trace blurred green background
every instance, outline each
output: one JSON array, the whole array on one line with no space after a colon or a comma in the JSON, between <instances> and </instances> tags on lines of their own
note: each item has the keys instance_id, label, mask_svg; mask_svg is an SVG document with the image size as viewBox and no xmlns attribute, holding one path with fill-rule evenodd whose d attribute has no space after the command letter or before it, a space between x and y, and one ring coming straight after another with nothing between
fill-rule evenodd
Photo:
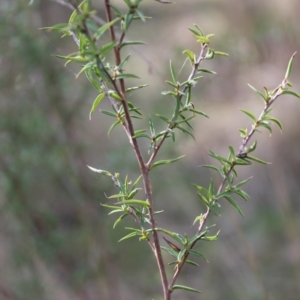
<instances>
[{"instance_id":1,"label":"blurred green background","mask_svg":"<svg viewBox=\"0 0 300 300\"><path fill-rule=\"evenodd\" d=\"M86 164L113 172L119 172L123 178L128 174L133 181L138 175L138 166L121 128L117 128L108 138L107 131L113 120L97 111L90 122L88 116L93 101L97 95L84 76L75 79L78 66L70 64L66 67L54 54L67 54L77 50L72 40L38 29L67 21L71 12L68 8L50 0L0 0L0 212L0 300L17 300L37 299L54 300L98 300L161 299L161 290L155 262L147 245L133 239L118 243L124 232L122 225L112 230L113 219L99 203L106 201L105 196L117 192L111 181L87 170ZM178 72L185 59L181 52L187 48L197 52L199 47L187 29L196 23L207 33L215 33L212 48L230 53L229 58L219 57L202 65L219 73L200 80L195 90L193 101L197 108L206 112L211 119L198 118L194 123L196 142L180 133L175 144L168 140L158 158L172 158L186 153L186 158L176 164L153 171L152 182L157 209L165 209L165 213L157 218L161 225L182 233L193 233L192 222L203 210L190 183L207 184L212 176L217 184L221 181L216 175L197 166L211 162L207 149L226 155L229 143L237 149L241 142L238 129L252 124L238 109L243 108L259 114L264 104L247 86L247 82L260 89L264 86L275 88L283 79L288 61L294 51L300 51L299 0L248 0L242 1L198 0L180 1L170 6L147 0L142 6L143 11L154 18L129 30L129 38L143 40L148 44L131 50L133 57L129 67L142 78L131 84L151 83L149 87L132 95L132 101L149 112L167 111L166 107L173 104L168 97L161 97L161 91L167 89L164 81L171 78L167 67L171 57ZM199 261L200 268L186 267L177 282L203 290L202 295L176 292L173 299L250 299L300 299L300 223L299 219L300 145L299 117L300 103L298 99L286 96L279 99L273 112L283 123L283 135L275 126L272 139L267 132L255 135L258 141L257 156L273 163L267 166L256 165L240 170L240 179L255 176L245 188L252 198L246 203L238 199L246 217L241 217L227 204L222 202L222 215L209 221L222 231L218 242L202 244L200 250L210 262ZM300 92L300 58L298 54L291 79L296 91ZM104 17L102 1L93 1L100 17ZM146 158L148 145L144 140L140 142ZM189 68L188 63L181 73L181 79L185 79ZM135 125L143 128L148 127L146 118ZM163 130L163 124L154 119L158 131ZM109 101L103 101L102 108L109 108ZM124 224L132 226L132 221L128 219Z\"/></svg>"}]
</instances>

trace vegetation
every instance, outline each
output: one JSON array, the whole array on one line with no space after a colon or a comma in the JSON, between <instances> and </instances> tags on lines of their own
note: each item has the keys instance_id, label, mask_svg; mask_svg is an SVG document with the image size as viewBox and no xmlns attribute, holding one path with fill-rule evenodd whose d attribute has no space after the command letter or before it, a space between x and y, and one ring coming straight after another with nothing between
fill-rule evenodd
<instances>
[{"instance_id":1,"label":"vegetation","mask_svg":"<svg viewBox=\"0 0 300 300\"><path fill-rule=\"evenodd\" d=\"M85 20L90 36L102 27L103 35L94 43L98 50L111 42L110 31L114 30L117 43L122 35L121 20L105 30L107 7L100 1L92 1L94 12L81 20L80 2L57 0L42 1L4 0L0 5L0 63L1 67L0 82L1 97L0 172L1 199L0 264L0 295L5 299L163 299L160 275L156 266L154 232L158 234L163 265L172 299L270 299L295 298L299 295L298 198L299 190L297 110L299 106L292 95L278 95L292 90L282 79L296 83L299 77L299 60L292 55L290 66L286 68L292 51L299 48L297 13L299 3L254 3L181 1L175 4L165 5L156 1L142 1L137 8L145 15L146 23L138 17L131 22L122 42L141 41L147 44L125 45L119 51L121 62L130 54L120 73L113 48L99 58L121 92L122 74L135 136L124 134L124 125L128 124L122 102L108 76L102 82L96 66L86 70L100 91L91 85L84 72L76 76L84 66L96 61L92 53L86 55L78 46L79 36L92 52L89 38L78 28L70 29ZM148 173L153 203L148 202L145 195L142 174L129 139L136 139L145 166L152 159ZM60 39L61 35L38 29L69 20L73 12L73 24L66 23L68 38ZM194 79L188 80L205 45L216 53L213 58L206 57L201 61ZM79 63L68 63L55 55L67 57L69 52L90 60ZM123 15L129 14L125 1L113 1ZM191 240L199 231L205 234L189 249ZM265 166L252 160L258 157L262 161L272 161L272 165ZM254 125L255 131L243 149L242 145ZM246 82L260 89L261 94L247 89ZM276 107L270 112L264 111L267 105L273 107L277 92ZM150 218L151 209L157 225L153 230ZM215 49L228 52L230 57L219 56ZM205 238L217 236L218 242L208 243ZM245 202L239 195L251 195L251 202ZM280 82L277 89L264 90L263 86L272 86ZM112 20L119 17L111 6ZM284 69L293 70L293 74L284 75ZM209 32L217 33L205 41ZM239 113L236 108L240 108L249 113ZM89 166L102 174L90 172ZM245 185L237 186L253 176ZM267 140L270 128L273 137ZM284 135L277 134L283 126ZM192 23L199 23L201 31ZM219 74L208 74L212 69ZM126 93L132 87L140 88ZM119 109L121 122L116 116Z\"/></svg>"}]
</instances>

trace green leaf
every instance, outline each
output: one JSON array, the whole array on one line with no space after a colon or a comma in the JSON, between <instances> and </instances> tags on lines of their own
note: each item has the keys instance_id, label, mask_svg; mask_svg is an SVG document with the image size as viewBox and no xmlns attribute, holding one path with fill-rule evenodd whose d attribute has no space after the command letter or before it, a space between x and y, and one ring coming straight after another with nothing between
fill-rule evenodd
<instances>
[{"instance_id":1,"label":"green leaf","mask_svg":"<svg viewBox=\"0 0 300 300\"><path fill-rule=\"evenodd\" d=\"M206 59L213 59L215 54L215 51L213 49L209 48L208 49L206 53L205 58Z\"/></svg>"},{"instance_id":2,"label":"green leaf","mask_svg":"<svg viewBox=\"0 0 300 300\"><path fill-rule=\"evenodd\" d=\"M256 149L257 143L257 141L255 141L247 150L247 154L252 152Z\"/></svg>"},{"instance_id":3,"label":"green leaf","mask_svg":"<svg viewBox=\"0 0 300 300\"><path fill-rule=\"evenodd\" d=\"M193 255L201 257L207 262L208 262L208 261L205 256L201 253L193 249L189 249L188 252Z\"/></svg>"},{"instance_id":4,"label":"green leaf","mask_svg":"<svg viewBox=\"0 0 300 300\"><path fill-rule=\"evenodd\" d=\"M194 24L194 25L198 31L198 32L200 35L204 35L202 29L196 24Z\"/></svg>"},{"instance_id":5,"label":"green leaf","mask_svg":"<svg viewBox=\"0 0 300 300\"><path fill-rule=\"evenodd\" d=\"M128 214L124 214L122 215L117 219L113 225L113 230L127 215L128 217Z\"/></svg>"},{"instance_id":6,"label":"green leaf","mask_svg":"<svg viewBox=\"0 0 300 300\"><path fill-rule=\"evenodd\" d=\"M161 246L161 250L162 249L168 253L172 256L176 258L177 258L177 252L171 248L166 248L168 247Z\"/></svg>"},{"instance_id":7,"label":"green leaf","mask_svg":"<svg viewBox=\"0 0 300 300\"><path fill-rule=\"evenodd\" d=\"M209 44L210 41L207 37L203 36L197 36L199 35L195 36L197 41L197 42L206 43L204 44Z\"/></svg>"},{"instance_id":8,"label":"green leaf","mask_svg":"<svg viewBox=\"0 0 300 300\"><path fill-rule=\"evenodd\" d=\"M149 123L151 136L154 137L155 135L155 131L153 122L150 116L149 117Z\"/></svg>"},{"instance_id":9,"label":"green leaf","mask_svg":"<svg viewBox=\"0 0 300 300\"><path fill-rule=\"evenodd\" d=\"M83 73L85 72L85 74L87 70L93 68L95 64L93 61L91 62L90 62L83 66L80 71L76 74L76 79Z\"/></svg>"},{"instance_id":10,"label":"green leaf","mask_svg":"<svg viewBox=\"0 0 300 300\"><path fill-rule=\"evenodd\" d=\"M105 93L102 93L98 95L94 101L89 115L89 119L91 120L91 116L92 114L95 110L99 104L103 99L105 97Z\"/></svg>"},{"instance_id":11,"label":"green leaf","mask_svg":"<svg viewBox=\"0 0 300 300\"><path fill-rule=\"evenodd\" d=\"M118 114L114 112L105 110L101 110L102 113L107 115L113 117L117 118L118 116Z\"/></svg>"},{"instance_id":12,"label":"green leaf","mask_svg":"<svg viewBox=\"0 0 300 300\"><path fill-rule=\"evenodd\" d=\"M126 42L122 42L120 46L120 49L126 46L131 45L145 45L147 44L141 41L124 41Z\"/></svg>"},{"instance_id":13,"label":"green leaf","mask_svg":"<svg viewBox=\"0 0 300 300\"><path fill-rule=\"evenodd\" d=\"M240 133L241 133L241 137L244 138L247 136L247 129L239 129Z\"/></svg>"},{"instance_id":14,"label":"green leaf","mask_svg":"<svg viewBox=\"0 0 300 300\"><path fill-rule=\"evenodd\" d=\"M150 135L148 134L143 133L148 131L146 130L148 129L143 129L145 130L139 130L135 131L133 138L146 138L151 140L152 139Z\"/></svg>"},{"instance_id":15,"label":"green leaf","mask_svg":"<svg viewBox=\"0 0 300 300\"><path fill-rule=\"evenodd\" d=\"M139 79L139 77L134 74L126 73L121 73L117 75L116 78L116 79L129 78L134 78Z\"/></svg>"},{"instance_id":16,"label":"green leaf","mask_svg":"<svg viewBox=\"0 0 300 300\"><path fill-rule=\"evenodd\" d=\"M297 93L293 91L287 90L285 90L281 92L281 95L284 95L285 94L294 96L298 98L300 98L300 94Z\"/></svg>"},{"instance_id":17,"label":"green leaf","mask_svg":"<svg viewBox=\"0 0 300 300\"><path fill-rule=\"evenodd\" d=\"M135 10L135 11L139 18L144 22L146 21L146 18L142 12L138 9Z\"/></svg>"},{"instance_id":18,"label":"green leaf","mask_svg":"<svg viewBox=\"0 0 300 300\"><path fill-rule=\"evenodd\" d=\"M267 115L263 117L264 120L268 120L272 121L277 124L278 128L279 126L280 131L282 131L282 127L281 122L277 119L271 116Z\"/></svg>"},{"instance_id":19,"label":"green leaf","mask_svg":"<svg viewBox=\"0 0 300 300\"><path fill-rule=\"evenodd\" d=\"M172 62L170 59L170 68L172 79L174 84L177 84L177 80L173 65L172 66Z\"/></svg>"},{"instance_id":20,"label":"green leaf","mask_svg":"<svg viewBox=\"0 0 300 300\"><path fill-rule=\"evenodd\" d=\"M185 53L188 57L192 65L194 65L196 61L196 57L194 53L192 51L188 50L184 50L183 53L184 55Z\"/></svg>"},{"instance_id":21,"label":"green leaf","mask_svg":"<svg viewBox=\"0 0 300 300\"><path fill-rule=\"evenodd\" d=\"M104 45L100 48L99 53L100 55L104 56L111 50L115 47L117 43L115 42L110 42Z\"/></svg>"},{"instance_id":22,"label":"green leaf","mask_svg":"<svg viewBox=\"0 0 300 300\"><path fill-rule=\"evenodd\" d=\"M110 127L108 131L107 135L110 136L110 134L114 128L118 126L120 124L121 124L119 120L117 121L115 121Z\"/></svg>"},{"instance_id":23,"label":"green leaf","mask_svg":"<svg viewBox=\"0 0 300 300\"><path fill-rule=\"evenodd\" d=\"M93 38L94 40L98 40L105 32L117 22L121 20L120 16L119 18L118 16L117 18L103 25L94 33Z\"/></svg>"},{"instance_id":24,"label":"green leaf","mask_svg":"<svg viewBox=\"0 0 300 300\"><path fill-rule=\"evenodd\" d=\"M243 112L250 117L250 118L254 120L254 122L257 122L257 120L255 116L251 113L248 111L241 109L242 113Z\"/></svg>"},{"instance_id":25,"label":"green leaf","mask_svg":"<svg viewBox=\"0 0 300 300\"><path fill-rule=\"evenodd\" d=\"M122 211L124 211L122 207L120 206L115 206L104 204L101 203L100 205L107 208L113 209L117 211L117 210L121 212ZM112 212L108 213L111 214L111 213Z\"/></svg>"},{"instance_id":26,"label":"green leaf","mask_svg":"<svg viewBox=\"0 0 300 300\"><path fill-rule=\"evenodd\" d=\"M198 68L198 70L196 71L201 72L212 74L217 74L217 73L211 70L203 68Z\"/></svg>"},{"instance_id":27,"label":"green leaf","mask_svg":"<svg viewBox=\"0 0 300 300\"><path fill-rule=\"evenodd\" d=\"M93 78L93 75L92 68L88 68L90 69L86 70L85 75L86 73L86 76L90 82L95 88L99 93L101 90L101 88L99 82Z\"/></svg>"},{"instance_id":28,"label":"green leaf","mask_svg":"<svg viewBox=\"0 0 300 300\"><path fill-rule=\"evenodd\" d=\"M231 162L227 159L224 157L218 155L211 150L209 150L209 154L210 156L215 158L216 159L221 163L224 162L230 165L231 165Z\"/></svg>"},{"instance_id":29,"label":"green leaf","mask_svg":"<svg viewBox=\"0 0 300 300\"><path fill-rule=\"evenodd\" d=\"M292 71L293 63L294 58L297 52L295 52L290 59L290 60L288 64L287 70L285 75L285 79L288 79L290 76Z\"/></svg>"},{"instance_id":30,"label":"green leaf","mask_svg":"<svg viewBox=\"0 0 300 300\"><path fill-rule=\"evenodd\" d=\"M235 156L235 151L233 147L231 146L229 146L230 155L230 159L234 159L236 155Z\"/></svg>"},{"instance_id":31,"label":"green leaf","mask_svg":"<svg viewBox=\"0 0 300 300\"><path fill-rule=\"evenodd\" d=\"M98 169L96 169L88 165L87 166L91 171L105 175L110 177L113 175L109 172L104 170Z\"/></svg>"},{"instance_id":32,"label":"green leaf","mask_svg":"<svg viewBox=\"0 0 300 300\"><path fill-rule=\"evenodd\" d=\"M156 116L164 121L169 124L171 124L171 120L164 116L159 114L155 114Z\"/></svg>"},{"instance_id":33,"label":"green leaf","mask_svg":"<svg viewBox=\"0 0 300 300\"><path fill-rule=\"evenodd\" d=\"M152 169L158 166L172 163L177 161L184 157L186 155L183 155L179 157L174 159L162 160L156 162L152 165L150 169Z\"/></svg>"},{"instance_id":34,"label":"green leaf","mask_svg":"<svg viewBox=\"0 0 300 300\"><path fill-rule=\"evenodd\" d=\"M182 242L180 238L179 239L179 234L178 234L174 232L172 232L163 228L155 228L156 231L162 232L166 234L174 239L179 243L182 244Z\"/></svg>"},{"instance_id":35,"label":"green leaf","mask_svg":"<svg viewBox=\"0 0 300 300\"><path fill-rule=\"evenodd\" d=\"M266 101L266 99L265 95L251 85L249 84L247 85L254 91L265 101Z\"/></svg>"},{"instance_id":36,"label":"green leaf","mask_svg":"<svg viewBox=\"0 0 300 300\"><path fill-rule=\"evenodd\" d=\"M140 234L137 233L137 232L134 232L130 233L119 240L118 242L125 241L123 240L131 238Z\"/></svg>"},{"instance_id":37,"label":"green leaf","mask_svg":"<svg viewBox=\"0 0 300 300\"><path fill-rule=\"evenodd\" d=\"M232 197L228 195L223 197L227 200L228 200L229 203L238 211L240 215L244 217L244 215L242 211L237 204L232 198Z\"/></svg>"},{"instance_id":38,"label":"green leaf","mask_svg":"<svg viewBox=\"0 0 300 300\"><path fill-rule=\"evenodd\" d=\"M125 193L118 193L120 194L115 194L108 197L108 199L110 199L123 198L127 196L127 194Z\"/></svg>"},{"instance_id":39,"label":"green leaf","mask_svg":"<svg viewBox=\"0 0 300 300\"><path fill-rule=\"evenodd\" d=\"M243 185L244 185L254 177L253 176L249 177L249 178L242 181L235 185L235 188L238 188L242 186Z\"/></svg>"},{"instance_id":40,"label":"green leaf","mask_svg":"<svg viewBox=\"0 0 300 300\"><path fill-rule=\"evenodd\" d=\"M247 159L263 164L272 164L270 162L266 162L258 158L251 156L249 156L248 154Z\"/></svg>"},{"instance_id":41,"label":"green leaf","mask_svg":"<svg viewBox=\"0 0 300 300\"><path fill-rule=\"evenodd\" d=\"M199 185L193 184L192 185L196 187L196 189L202 193L205 193L205 195L210 195L209 191L203 187Z\"/></svg>"},{"instance_id":42,"label":"green leaf","mask_svg":"<svg viewBox=\"0 0 300 300\"><path fill-rule=\"evenodd\" d=\"M201 115L207 118L209 118L209 116L205 113L201 111L194 109L189 109L189 111L190 111L197 114Z\"/></svg>"},{"instance_id":43,"label":"green leaf","mask_svg":"<svg viewBox=\"0 0 300 300\"><path fill-rule=\"evenodd\" d=\"M107 93L116 100L118 101L122 101L122 97L116 92L113 90L109 90Z\"/></svg>"},{"instance_id":44,"label":"green leaf","mask_svg":"<svg viewBox=\"0 0 300 300\"><path fill-rule=\"evenodd\" d=\"M149 207L150 207L150 206L149 202L142 200L130 199L132 200L125 200L115 203L118 204L124 204L128 205L133 204Z\"/></svg>"},{"instance_id":45,"label":"green leaf","mask_svg":"<svg viewBox=\"0 0 300 300\"><path fill-rule=\"evenodd\" d=\"M235 161L235 165L239 165L242 166L247 165L251 165L252 163L245 158L237 158Z\"/></svg>"},{"instance_id":46,"label":"green leaf","mask_svg":"<svg viewBox=\"0 0 300 300\"><path fill-rule=\"evenodd\" d=\"M212 241L218 240L217 239L220 232L219 230L216 235L212 236L205 236L201 238L201 240Z\"/></svg>"},{"instance_id":47,"label":"green leaf","mask_svg":"<svg viewBox=\"0 0 300 300\"><path fill-rule=\"evenodd\" d=\"M236 189L236 188L232 190L233 192L234 193L238 195L246 201L251 197L244 191L240 189Z\"/></svg>"},{"instance_id":48,"label":"green leaf","mask_svg":"<svg viewBox=\"0 0 300 300\"><path fill-rule=\"evenodd\" d=\"M78 10L79 12L80 10L86 1L87 0L83 0L77 7L79 8L77 9L75 9L73 13L71 15L69 19L69 24L73 23L75 19L78 14Z\"/></svg>"},{"instance_id":49,"label":"green leaf","mask_svg":"<svg viewBox=\"0 0 300 300\"><path fill-rule=\"evenodd\" d=\"M136 87L127 88L126 91L126 93L139 89L141 89L141 88L149 86L148 84L143 84L145 85L141 85Z\"/></svg>"},{"instance_id":50,"label":"green leaf","mask_svg":"<svg viewBox=\"0 0 300 300\"><path fill-rule=\"evenodd\" d=\"M197 31L196 30L192 28L188 28L193 34L195 37L202 36L203 36L203 32L202 34Z\"/></svg>"},{"instance_id":51,"label":"green leaf","mask_svg":"<svg viewBox=\"0 0 300 300\"><path fill-rule=\"evenodd\" d=\"M193 266L197 266L198 268L199 265L197 263L190 260L185 260L185 263L189 264Z\"/></svg>"},{"instance_id":52,"label":"green leaf","mask_svg":"<svg viewBox=\"0 0 300 300\"><path fill-rule=\"evenodd\" d=\"M200 193L198 193L198 196L201 201L206 205L204 206L210 207L210 204L208 199Z\"/></svg>"},{"instance_id":53,"label":"green leaf","mask_svg":"<svg viewBox=\"0 0 300 300\"><path fill-rule=\"evenodd\" d=\"M137 185L142 177L142 175L140 175L133 184L132 187L133 190Z\"/></svg>"},{"instance_id":54,"label":"green leaf","mask_svg":"<svg viewBox=\"0 0 300 300\"><path fill-rule=\"evenodd\" d=\"M124 67L128 61L130 57L130 54L126 56L123 61L119 64L118 68L119 70L123 70Z\"/></svg>"},{"instance_id":55,"label":"green leaf","mask_svg":"<svg viewBox=\"0 0 300 300\"><path fill-rule=\"evenodd\" d=\"M66 35L70 36L70 32L71 26L69 24L65 23L61 23L50 27L45 27L39 28L40 30L57 31L58 31L64 34L65 35Z\"/></svg>"},{"instance_id":56,"label":"green leaf","mask_svg":"<svg viewBox=\"0 0 300 300\"><path fill-rule=\"evenodd\" d=\"M212 165L201 165L201 167L207 168L217 171L222 177L224 174L224 173L222 169L216 166Z\"/></svg>"},{"instance_id":57,"label":"green leaf","mask_svg":"<svg viewBox=\"0 0 300 300\"><path fill-rule=\"evenodd\" d=\"M110 3L109 4L109 5L112 9L113 7L113 9L119 17L122 17L123 15L121 11L115 6Z\"/></svg>"},{"instance_id":58,"label":"green leaf","mask_svg":"<svg viewBox=\"0 0 300 300\"><path fill-rule=\"evenodd\" d=\"M192 132L186 129L180 125L177 125L176 128L177 128L183 132L189 135L195 140L195 138L193 134L191 133Z\"/></svg>"},{"instance_id":59,"label":"green leaf","mask_svg":"<svg viewBox=\"0 0 300 300\"><path fill-rule=\"evenodd\" d=\"M56 57L61 58L66 60L71 61L77 62L84 63L89 61L89 58L87 57L83 57L79 55L77 56L69 56L55 55Z\"/></svg>"},{"instance_id":60,"label":"green leaf","mask_svg":"<svg viewBox=\"0 0 300 300\"><path fill-rule=\"evenodd\" d=\"M259 122L257 127L263 127L269 130L270 134L272 134L272 129L269 122L267 121L266 121L263 120Z\"/></svg>"},{"instance_id":61,"label":"green leaf","mask_svg":"<svg viewBox=\"0 0 300 300\"><path fill-rule=\"evenodd\" d=\"M176 290L177 289L189 291L191 292L202 293L202 292L198 290L187 286L179 285L175 285L172 287L172 291Z\"/></svg>"},{"instance_id":62,"label":"green leaf","mask_svg":"<svg viewBox=\"0 0 300 300\"><path fill-rule=\"evenodd\" d=\"M128 198L128 200L132 199L138 192L138 191L142 189L140 188L135 188L137 189L133 189L129 194L127 198Z\"/></svg>"},{"instance_id":63,"label":"green leaf","mask_svg":"<svg viewBox=\"0 0 300 300\"><path fill-rule=\"evenodd\" d=\"M214 51L215 56L216 55L223 56L229 56L229 54L224 52L218 51Z\"/></svg>"}]
</instances>

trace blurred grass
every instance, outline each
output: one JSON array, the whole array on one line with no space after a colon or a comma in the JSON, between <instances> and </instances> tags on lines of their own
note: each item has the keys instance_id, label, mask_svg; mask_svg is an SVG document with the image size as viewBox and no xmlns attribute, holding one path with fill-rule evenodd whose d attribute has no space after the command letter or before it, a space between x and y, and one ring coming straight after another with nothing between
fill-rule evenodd
<instances>
[{"instance_id":1,"label":"blurred grass","mask_svg":"<svg viewBox=\"0 0 300 300\"><path fill-rule=\"evenodd\" d=\"M154 260L146 246L136 241L116 242L124 233L120 227L111 232L112 220L98 203L106 201L104 192L108 195L115 191L109 180L97 177L86 169L86 164L120 173L124 177L128 172L133 179L138 176L137 165L121 129L117 128L108 140L107 133L111 119L96 112L90 123L87 116L96 95L84 78L75 79L76 67L71 65L64 69L63 63L51 55L71 52L75 48L71 40L62 40L54 34L38 30L38 28L66 21L71 12L51 1L30 1L5 0L0 3L0 90L1 100L0 109L0 188L0 299L153 299L159 299L160 289ZM130 38L147 39L148 46L139 48L140 53L130 65L143 79L142 83L152 83L148 89L132 95L132 101L153 113L173 103L159 94L165 88L164 80L169 79L168 66L171 57L178 71L185 59L181 53L186 47L196 51L198 46L186 28L198 23L207 33L216 32L213 48L230 53L230 57L205 62L205 66L217 71L217 76L204 78L196 88L193 101L210 116L209 120L199 118L195 125L196 142L182 135L176 145L168 141L159 157L164 158L187 154L185 160L166 168L157 169L152 177L157 207L166 210L165 216L159 215L159 222L181 232L193 232L190 221L202 210L190 183L207 183L212 175L197 166L208 162L207 149L226 154L229 143L238 148L240 140L237 128L251 124L237 109L244 108L259 112L262 104L247 86L248 82L260 89L265 85L273 89L281 81L288 61L293 52L300 49L297 13L300 9L300 1L226 1L191 1L162 6L155 2L145 1L144 11L154 19L129 31ZM209 260L209 264L201 262L199 270L187 267L178 282L198 288L203 291L202 299L298 299L300 282L299 225L299 138L298 121L299 101L286 96L277 103L274 113L283 123L284 131L281 136L276 129L270 140L265 131L259 138L258 156L274 163L270 166L254 166L241 171L241 179L255 175L246 188L252 200L241 204L245 215L244 219L224 203L222 217L212 219L221 230L220 239L215 243L203 244L201 250ZM300 60L297 56L291 80L299 93ZM174 294L174 299L199 299L199 295ZM103 17L102 3L98 7L99 14ZM181 75L189 73L187 64ZM146 154L148 144L141 142ZM163 125L157 122L157 130L161 130Z\"/></svg>"}]
</instances>

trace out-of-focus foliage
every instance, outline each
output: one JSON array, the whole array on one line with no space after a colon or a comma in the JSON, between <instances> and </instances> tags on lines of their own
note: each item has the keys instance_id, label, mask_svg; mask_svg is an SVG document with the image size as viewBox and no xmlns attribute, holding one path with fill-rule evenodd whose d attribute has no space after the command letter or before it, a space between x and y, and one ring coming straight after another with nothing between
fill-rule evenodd
<instances>
[{"instance_id":1,"label":"out-of-focus foliage","mask_svg":"<svg viewBox=\"0 0 300 300\"><path fill-rule=\"evenodd\" d=\"M38 1L2 0L0 4L0 203L0 299L134 299L146 299L159 284L153 264L145 259L149 250L144 245L131 247L133 241L115 242L121 235L116 229L110 237L102 228L108 228L105 210L99 204L113 188L109 180L98 179L87 170L86 164L105 166L124 165L124 172L134 172L136 166L128 145L124 144L122 138L107 140L105 117L95 111L92 122L88 121L89 110L95 95L85 79L75 79L76 70L62 65L52 54L64 54L73 51L72 39L61 41L53 34L37 30L67 20L70 13L69 9L49 0ZM129 34L140 39L149 34L148 45L138 49L140 63L136 64L140 77L146 76L154 85L167 79L169 58L178 63L174 67L179 70L185 58L181 53L183 49L197 47L186 29L196 22L207 31L216 33L215 42L219 48L230 54L229 59L214 61L210 67L218 73L213 82L207 81L204 88L199 84L199 100L211 118L220 122L202 120L196 127L196 142L185 140L180 149L174 149L171 143L164 150L172 154L187 154L184 162L172 165L163 173L158 170L153 182L156 192L155 196L160 199L159 208L164 208L164 201L177 201L175 208L168 217L168 223L176 229L183 225L184 214L193 219L201 208L191 191L191 183L213 176L195 166L207 163L208 157L206 153L208 148L227 151L227 144L239 145L240 140L237 128L244 127L248 120L236 108L255 109L261 104L247 87L248 82L260 89L261 81L271 89L280 81L289 58L295 50L300 51L298 19L300 1L207 1L190 0L163 6L149 0L144 10L154 18L150 25L142 26ZM299 104L297 100L286 97L280 101L274 111L282 121L284 134L274 130L272 139L260 145L260 157L273 161L273 165L253 167L245 176L254 175L248 191L252 199L242 205L244 219L225 207L224 218L215 219L222 231L217 247L209 245L205 254L211 264L202 263L200 276L195 277L193 268L186 268L184 281L204 291L202 299L296 299L300 293L299 211L299 139L298 120ZM155 106L165 107L167 100L161 98L160 91L149 87L150 93L142 92L142 105L154 110ZM292 82L300 82L299 55L295 60ZM102 18L101 1L93 1ZM115 256L119 249L124 249L124 256ZM138 280L140 289L133 288L132 283ZM191 202L189 209L183 207L182 202ZM192 294L185 299L199 299ZM149 283L149 279L157 281L157 285ZM191 224L185 224L188 231Z\"/></svg>"}]
</instances>

